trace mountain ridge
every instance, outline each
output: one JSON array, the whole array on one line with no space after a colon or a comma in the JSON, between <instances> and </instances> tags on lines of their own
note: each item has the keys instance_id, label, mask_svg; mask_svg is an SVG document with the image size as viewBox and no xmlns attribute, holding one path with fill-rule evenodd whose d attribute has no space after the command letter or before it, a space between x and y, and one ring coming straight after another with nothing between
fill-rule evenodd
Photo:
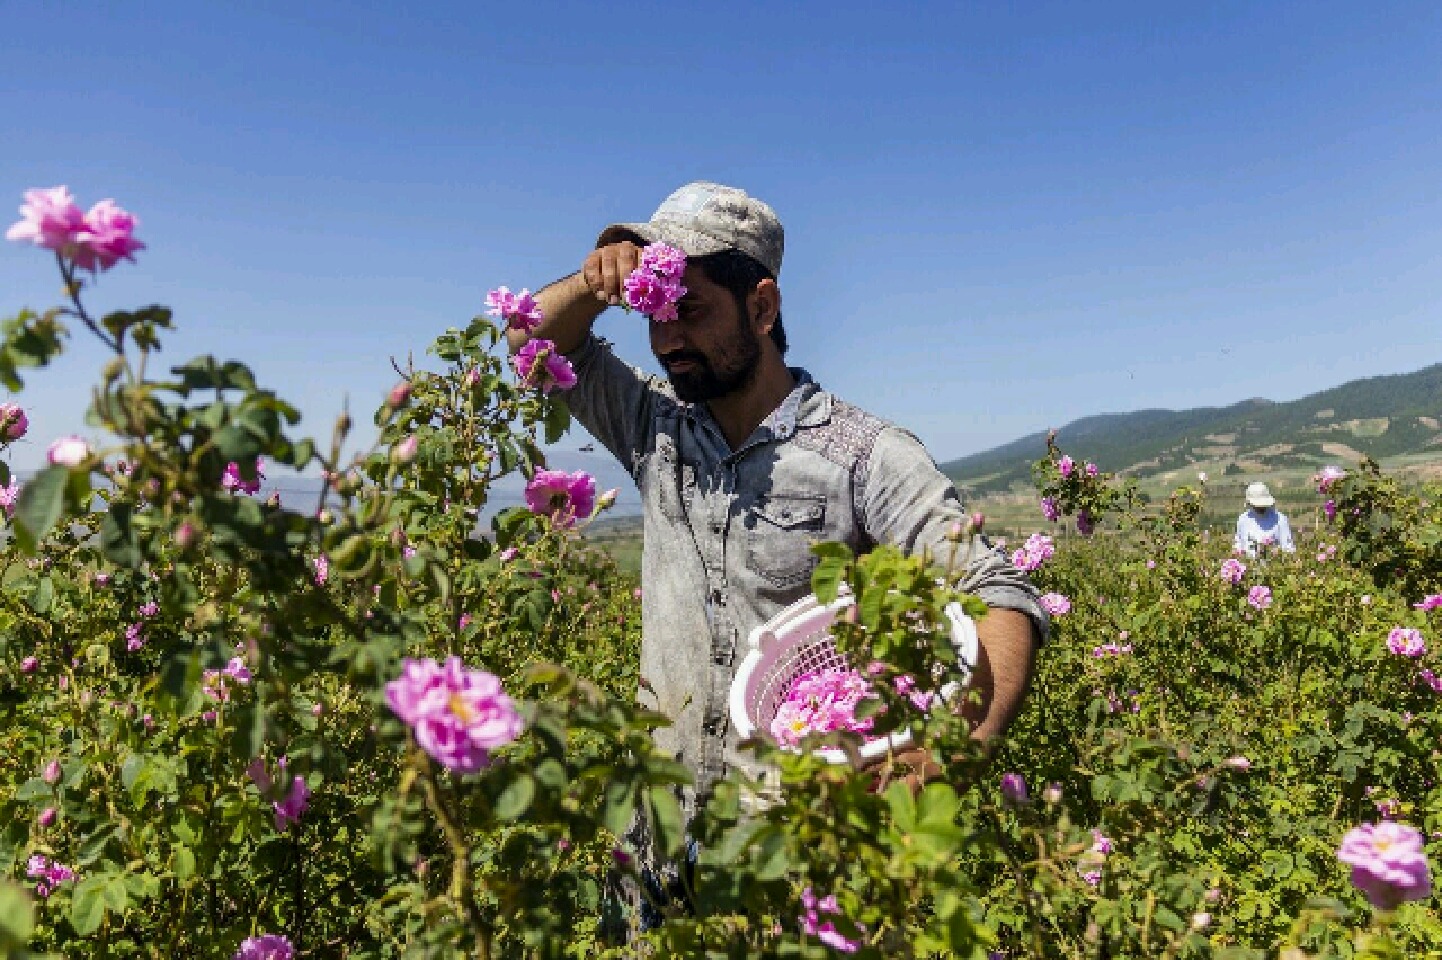
<instances>
[{"instance_id":1,"label":"mountain ridge","mask_svg":"<svg viewBox=\"0 0 1442 960\"><path fill-rule=\"evenodd\" d=\"M1254 397L1226 406L1173 410L1158 408L1084 416L1057 429L1058 444L1075 456L1094 461L1105 470L1145 478L1187 467L1201 467L1225 475L1313 469L1327 462L1354 462L1362 456L1442 461L1442 366L1440 362L1410 373L1381 375L1357 379L1287 402ZM941 464L941 468L961 489L980 494L1002 492L1030 483L1030 463L1044 455L1047 431L1040 431L990 449Z\"/></svg>"}]
</instances>

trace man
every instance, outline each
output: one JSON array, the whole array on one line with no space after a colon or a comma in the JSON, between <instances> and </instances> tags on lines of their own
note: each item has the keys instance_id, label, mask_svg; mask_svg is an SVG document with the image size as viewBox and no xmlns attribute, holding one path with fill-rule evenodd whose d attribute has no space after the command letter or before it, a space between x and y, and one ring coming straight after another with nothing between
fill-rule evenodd
<instances>
[{"instance_id":1,"label":"man","mask_svg":"<svg viewBox=\"0 0 1442 960\"><path fill-rule=\"evenodd\" d=\"M1245 499L1248 509L1238 516L1234 541L1234 551L1244 553L1251 558L1257 556L1259 549L1265 546L1293 553L1295 548L1287 516L1274 508L1275 500L1264 482L1253 482L1246 488Z\"/></svg>"},{"instance_id":2,"label":"man","mask_svg":"<svg viewBox=\"0 0 1442 960\"><path fill-rule=\"evenodd\" d=\"M913 436L830 395L802 369L786 367L779 287L784 232L771 207L735 188L697 181L674 191L648 222L607 226L578 272L554 283L536 295L546 319L529 335L552 340L574 365L578 383L564 396L576 418L629 469L642 494L644 513L642 699L674 720L656 735L657 744L696 773L697 800L733 765L751 769L728 724L727 699L740 648L750 631L808 592L815 541L843 541L860 551L883 541L945 557L947 529L967 520L954 489ZM1018 710L1029 679L1035 646L1049 626L1034 589L1010 561L975 538L962 585L993 607L978 625L982 654L974 676L983 698L974 733L981 739L1000 733ZM638 266L642 245L662 241L688 254L678 320L649 323L650 344L668 379L654 378L620 360L590 329L606 306L621 304L623 280ZM513 351L526 343L526 332L508 333Z\"/></svg>"}]
</instances>

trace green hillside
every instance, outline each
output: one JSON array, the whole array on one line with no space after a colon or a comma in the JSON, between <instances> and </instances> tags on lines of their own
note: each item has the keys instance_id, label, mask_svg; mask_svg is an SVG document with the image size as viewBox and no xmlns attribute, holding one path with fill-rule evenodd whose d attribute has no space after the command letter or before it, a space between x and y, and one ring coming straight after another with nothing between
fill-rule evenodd
<instances>
[{"instance_id":1,"label":"green hillside","mask_svg":"<svg viewBox=\"0 0 1442 960\"><path fill-rule=\"evenodd\" d=\"M1360 379L1293 401L1246 400L1228 407L1182 410L1148 410L1083 418L1058 429L1058 441L1065 449L1098 463L1104 469L1145 479L1189 469L1207 470L1219 479L1224 476L1293 474L1313 470L1325 463L1351 463L1365 454L1381 461L1442 464L1442 363L1413 373ZM1036 433L996 448L943 464L942 469L962 488L974 494L1002 493L1030 482L1029 465L1045 451L1045 433Z\"/></svg>"}]
</instances>

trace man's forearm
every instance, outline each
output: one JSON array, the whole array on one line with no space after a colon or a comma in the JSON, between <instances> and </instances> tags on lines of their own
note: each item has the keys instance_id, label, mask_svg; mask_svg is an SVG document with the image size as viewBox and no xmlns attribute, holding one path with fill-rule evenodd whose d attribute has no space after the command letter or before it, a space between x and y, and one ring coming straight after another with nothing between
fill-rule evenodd
<instances>
[{"instance_id":1,"label":"man's forearm","mask_svg":"<svg viewBox=\"0 0 1442 960\"><path fill-rule=\"evenodd\" d=\"M1002 733L1019 712L1030 681L1034 658L1034 629L1030 618L1019 611L992 607L976 624L980 644L979 661L974 672L974 688L982 694L980 704L969 704L965 713L975 721L973 738L985 740Z\"/></svg>"},{"instance_id":2,"label":"man's forearm","mask_svg":"<svg viewBox=\"0 0 1442 960\"><path fill-rule=\"evenodd\" d=\"M543 313L543 321L529 334L522 330L512 329L507 330L508 345L513 353L521 348L531 337L553 340L559 353L571 353L584 342L596 319L606 307L589 287L581 273L577 272L554 282L537 293L535 298Z\"/></svg>"}]
</instances>

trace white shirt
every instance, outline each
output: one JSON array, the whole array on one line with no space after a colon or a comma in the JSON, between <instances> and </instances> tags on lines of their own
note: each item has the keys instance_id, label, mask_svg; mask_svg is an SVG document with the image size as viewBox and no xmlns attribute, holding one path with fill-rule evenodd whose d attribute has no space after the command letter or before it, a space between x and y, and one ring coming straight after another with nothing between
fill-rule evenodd
<instances>
[{"instance_id":1,"label":"white shirt","mask_svg":"<svg viewBox=\"0 0 1442 960\"><path fill-rule=\"evenodd\" d=\"M1261 515L1250 509L1238 516L1233 548L1250 556L1256 556L1260 545L1268 543L1283 551L1294 552L1295 548L1287 517L1274 508L1269 508Z\"/></svg>"}]
</instances>

